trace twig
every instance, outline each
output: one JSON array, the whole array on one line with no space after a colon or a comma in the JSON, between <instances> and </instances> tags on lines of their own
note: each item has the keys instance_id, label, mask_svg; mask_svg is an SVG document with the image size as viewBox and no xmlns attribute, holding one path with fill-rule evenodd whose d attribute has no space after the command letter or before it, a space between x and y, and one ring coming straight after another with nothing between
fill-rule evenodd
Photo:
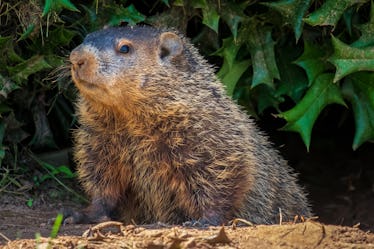
<instances>
[{"instance_id":1,"label":"twig","mask_svg":"<svg viewBox=\"0 0 374 249\"><path fill-rule=\"evenodd\" d=\"M255 225L251 222L247 220L239 218L234 218L236 219L232 220L232 228L235 229L236 229L237 225L237 223L241 222L249 226L253 226Z\"/></svg>"},{"instance_id":2,"label":"twig","mask_svg":"<svg viewBox=\"0 0 374 249\"><path fill-rule=\"evenodd\" d=\"M6 240L8 242L12 241L6 236L2 233L0 231L0 236Z\"/></svg>"}]
</instances>

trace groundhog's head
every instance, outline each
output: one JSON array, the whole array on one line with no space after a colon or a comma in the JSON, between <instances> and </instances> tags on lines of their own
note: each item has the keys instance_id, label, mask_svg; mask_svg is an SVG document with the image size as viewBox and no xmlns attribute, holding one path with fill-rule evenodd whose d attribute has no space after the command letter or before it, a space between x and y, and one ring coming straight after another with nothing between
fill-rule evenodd
<instances>
[{"instance_id":1,"label":"groundhog's head","mask_svg":"<svg viewBox=\"0 0 374 249\"><path fill-rule=\"evenodd\" d=\"M173 80L170 75L191 71L191 61L186 54L185 43L184 39L175 33L167 31L161 31L151 27L143 26L138 27L120 27L104 29L90 34L84 39L83 43L73 50L70 55L70 60L72 64L71 70L73 79L80 92L86 97L92 100L102 102L105 104L113 104L117 99L126 100L141 101L147 98L156 91L161 92L160 86L154 84L160 84L160 80L154 82L153 78L163 76L169 80ZM171 87L170 82L166 83Z\"/></svg>"}]
</instances>

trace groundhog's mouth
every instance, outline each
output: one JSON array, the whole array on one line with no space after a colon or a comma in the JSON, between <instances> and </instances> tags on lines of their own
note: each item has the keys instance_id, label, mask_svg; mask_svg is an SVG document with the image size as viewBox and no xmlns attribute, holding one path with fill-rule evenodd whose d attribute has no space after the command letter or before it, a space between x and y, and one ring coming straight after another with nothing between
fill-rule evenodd
<instances>
[{"instance_id":1,"label":"groundhog's mouth","mask_svg":"<svg viewBox=\"0 0 374 249\"><path fill-rule=\"evenodd\" d=\"M83 77L79 76L79 72L73 69L72 70L72 77L74 82L78 87L81 86L88 89L94 89L98 87L97 84L84 80Z\"/></svg>"},{"instance_id":2,"label":"groundhog's mouth","mask_svg":"<svg viewBox=\"0 0 374 249\"><path fill-rule=\"evenodd\" d=\"M89 89L95 89L99 87L95 84L84 80L78 80L75 82L79 85Z\"/></svg>"}]
</instances>

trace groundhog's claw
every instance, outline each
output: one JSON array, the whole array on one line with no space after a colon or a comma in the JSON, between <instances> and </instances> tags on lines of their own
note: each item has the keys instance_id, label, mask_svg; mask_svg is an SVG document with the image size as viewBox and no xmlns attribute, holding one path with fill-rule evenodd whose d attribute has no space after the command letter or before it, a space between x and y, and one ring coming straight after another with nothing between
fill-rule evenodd
<instances>
[{"instance_id":1,"label":"groundhog's claw","mask_svg":"<svg viewBox=\"0 0 374 249\"><path fill-rule=\"evenodd\" d=\"M99 215L92 213L88 211L81 211L83 212L74 211L70 209L64 209L62 213L63 213L64 220L63 221L63 225L72 224L85 224L98 223L111 220L108 216L104 215Z\"/></svg>"}]
</instances>

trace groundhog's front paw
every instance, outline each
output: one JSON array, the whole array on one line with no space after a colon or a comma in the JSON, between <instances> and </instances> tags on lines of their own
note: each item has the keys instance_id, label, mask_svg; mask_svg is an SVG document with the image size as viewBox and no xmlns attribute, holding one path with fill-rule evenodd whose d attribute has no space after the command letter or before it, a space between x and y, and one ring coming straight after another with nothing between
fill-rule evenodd
<instances>
[{"instance_id":1,"label":"groundhog's front paw","mask_svg":"<svg viewBox=\"0 0 374 249\"><path fill-rule=\"evenodd\" d=\"M89 224L98 223L111 220L108 216L104 215L98 215L94 213L90 212L86 210L81 211L75 211L71 209L65 209L62 211L64 219L63 223L64 225L69 224Z\"/></svg>"}]
</instances>

